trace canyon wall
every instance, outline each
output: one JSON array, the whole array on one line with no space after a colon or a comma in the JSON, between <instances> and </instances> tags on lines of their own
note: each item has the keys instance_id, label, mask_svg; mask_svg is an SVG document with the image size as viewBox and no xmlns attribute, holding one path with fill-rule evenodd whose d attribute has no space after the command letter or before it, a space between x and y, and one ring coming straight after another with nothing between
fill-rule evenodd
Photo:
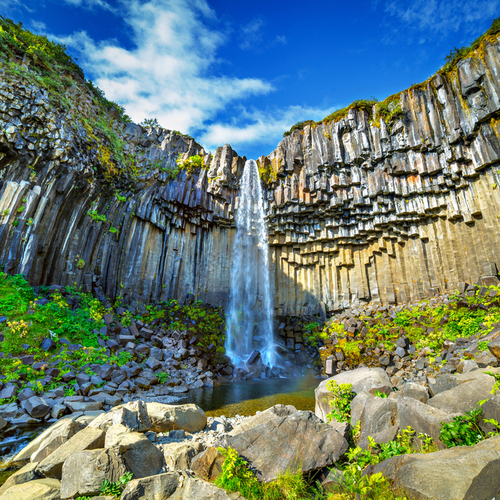
<instances>
[{"instance_id":1,"label":"canyon wall","mask_svg":"<svg viewBox=\"0 0 500 500\"><path fill-rule=\"evenodd\" d=\"M462 281L495 280L500 259L500 121L500 43L492 39L446 74L441 73L399 94L403 117L389 126L382 119L375 125L366 111L351 109L341 121L308 125L286 137L270 155L259 157L260 166L275 173L276 180L267 186L266 200L276 313L282 315L327 314L368 301L402 303L431 296L440 290L456 288ZM235 211L238 207L238 184L245 161L227 145L210 155L191 138L167 130L122 123L110 114L109 125L125 144L124 154L134 159L128 171L115 173L97 132L88 124L96 110L93 101L77 83L67 90L66 108L56 105L44 89L22 76L3 69L0 75L0 263L6 271L25 273L34 284L78 284L110 298L121 296L138 303L176 298L183 301L189 293L208 303L227 305ZM208 167L197 171L182 170L171 180L179 153L183 159L200 154Z\"/></svg>"}]
</instances>

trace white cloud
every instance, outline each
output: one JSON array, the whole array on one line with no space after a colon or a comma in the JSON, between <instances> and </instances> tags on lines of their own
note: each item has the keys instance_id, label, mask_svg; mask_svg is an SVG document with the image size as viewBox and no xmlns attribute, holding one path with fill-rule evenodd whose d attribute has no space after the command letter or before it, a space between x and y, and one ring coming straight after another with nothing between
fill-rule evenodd
<instances>
[{"instance_id":1,"label":"white cloud","mask_svg":"<svg viewBox=\"0 0 500 500\"><path fill-rule=\"evenodd\" d=\"M483 28L478 24L483 20L497 15L500 7L500 0L413 0L409 2L403 2L399 0L391 0L385 4L384 9L386 13L397 18L404 24L404 28L428 31L431 38L459 31L470 33L475 33Z\"/></svg>"},{"instance_id":2,"label":"white cloud","mask_svg":"<svg viewBox=\"0 0 500 500\"><path fill-rule=\"evenodd\" d=\"M214 67L220 62L217 58L217 50L226 40L225 33L207 26L217 20L215 13L204 0L121 0L117 13L128 27L134 47L130 49L124 48L114 41L95 42L84 32L76 33L68 37L57 39L80 52L79 61L98 86L104 90L108 98L125 106L127 113L136 121L156 117L164 127L185 132L204 128L204 124L215 117L217 113L226 110L235 101L239 101L253 95L266 94L274 89L270 83L258 78L240 78L214 74Z\"/></svg>"},{"instance_id":3,"label":"white cloud","mask_svg":"<svg viewBox=\"0 0 500 500\"><path fill-rule=\"evenodd\" d=\"M338 108L329 108L325 109L300 106L292 106L284 109L263 110L247 110L243 108L238 114L238 118L235 118L228 123L216 123L209 126L201 138L201 142L209 148L216 149L214 147L229 143L237 149L253 143L260 143L270 145L273 149L282 138L283 132L299 121L311 119L320 120ZM265 155L271 151L262 151Z\"/></svg>"},{"instance_id":4,"label":"white cloud","mask_svg":"<svg viewBox=\"0 0 500 500\"><path fill-rule=\"evenodd\" d=\"M86 8L90 9L95 8L99 8L113 12L116 10L107 2L103 0L62 0L66 3L72 6Z\"/></svg>"}]
</instances>

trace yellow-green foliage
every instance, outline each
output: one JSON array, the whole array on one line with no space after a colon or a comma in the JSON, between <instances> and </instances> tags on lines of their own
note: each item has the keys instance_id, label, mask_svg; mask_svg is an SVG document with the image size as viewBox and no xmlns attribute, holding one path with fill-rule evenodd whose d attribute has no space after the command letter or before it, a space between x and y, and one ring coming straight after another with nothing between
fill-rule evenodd
<instances>
[{"instance_id":1,"label":"yellow-green foliage","mask_svg":"<svg viewBox=\"0 0 500 500\"><path fill-rule=\"evenodd\" d=\"M351 403L355 396L355 394L352 390L352 384L348 383L339 384L333 379L327 382L326 388L330 391L331 395L329 402L332 411L327 416L327 421L335 420L339 422L350 422L351 418Z\"/></svg>"},{"instance_id":2,"label":"yellow-green foliage","mask_svg":"<svg viewBox=\"0 0 500 500\"><path fill-rule=\"evenodd\" d=\"M274 169L271 162L267 167L259 162L261 161L257 161L259 174L261 180L268 186L277 181L277 173Z\"/></svg>"},{"instance_id":3,"label":"yellow-green foliage","mask_svg":"<svg viewBox=\"0 0 500 500\"><path fill-rule=\"evenodd\" d=\"M176 167L173 169L161 169L167 171L171 179L175 179L182 169L187 171L187 178L189 179L193 173L199 172L202 168L206 168L203 157L199 155L195 155L191 156L185 160L182 160L183 153L179 153L179 155L176 161Z\"/></svg>"},{"instance_id":4,"label":"yellow-green foliage","mask_svg":"<svg viewBox=\"0 0 500 500\"><path fill-rule=\"evenodd\" d=\"M474 297L461 298L456 294L450 298L450 303L431 306L428 301L422 301L419 305L404 308L395 314L394 318L385 318L381 312L370 316L362 315L358 318L368 330L367 334L362 337L345 331L342 322L334 318L324 326L322 332L337 339L336 345L327 343L320 351L323 360L336 352L343 352L346 364L352 367L356 366L362 361L369 365L377 360L377 356L370 355L368 350L373 350L381 344L389 350L395 349L397 339L402 335L406 335L411 342L415 344L418 350L428 347L436 356L441 352L445 340L454 340L460 337L469 337L475 335L488 333L500 319L500 308L497 304L497 297L491 297L488 292L482 296L477 292ZM500 287L492 286L488 289L500 292Z\"/></svg>"}]
</instances>

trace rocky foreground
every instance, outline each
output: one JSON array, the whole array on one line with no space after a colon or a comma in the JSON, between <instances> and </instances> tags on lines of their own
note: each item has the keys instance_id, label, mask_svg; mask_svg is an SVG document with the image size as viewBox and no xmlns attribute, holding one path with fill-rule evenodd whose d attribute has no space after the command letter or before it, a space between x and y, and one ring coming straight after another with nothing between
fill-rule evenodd
<instances>
[{"instance_id":1,"label":"rocky foreground","mask_svg":"<svg viewBox=\"0 0 500 500\"><path fill-rule=\"evenodd\" d=\"M496 428L483 419L500 420L500 395L491 394L499 368L493 368L490 375L477 368L462 374L440 374L431 393L421 384L408 382L395 392L386 372L380 368L359 368L338 375L322 382L316 390L316 411L298 411L292 406L277 405L252 417L208 418L202 409L193 404L169 405L152 402L136 401L115 407L108 412L94 411L66 416L55 423L16 455L12 462L24 466L0 488L0 500L66 500L87 497L103 500L113 498L100 495L104 481L117 482L127 474L132 475L121 496L121 500L214 499L244 498L237 493L228 493L212 483L221 473L224 458L218 447L232 448L247 461L259 481L269 483L287 471L301 470L309 477L321 478L326 496L334 484L342 484L343 473L337 469L350 447L350 428L359 429L354 441L361 449L370 449L370 438L381 444L393 441L399 430L411 427L419 438L424 434L432 438L436 451L395 456L365 470L365 474L381 474L390 479L394 487L407 493L408 497L439 500L494 499L500 492L500 435L493 435L473 446L460 446L446 449L440 434L441 425L473 409L483 400L481 426L486 434ZM356 397L351 401L351 422L328 421L332 393L325 387L330 380L351 384Z\"/></svg>"}]
</instances>

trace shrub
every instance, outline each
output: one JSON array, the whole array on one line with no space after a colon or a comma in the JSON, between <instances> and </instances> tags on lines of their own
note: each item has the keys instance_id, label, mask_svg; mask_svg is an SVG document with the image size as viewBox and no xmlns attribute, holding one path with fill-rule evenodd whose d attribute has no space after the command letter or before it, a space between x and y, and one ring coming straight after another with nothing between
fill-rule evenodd
<instances>
[{"instance_id":1,"label":"shrub","mask_svg":"<svg viewBox=\"0 0 500 500\"><path fill-rule=\"evenodd\" d=\"M350 422L351 416L351 403L355 396L355 394L352 390L352 384L346 383L339 385L334 379L327 382L326 388L333 394L329 402L332 410L327 416L328 421L334 419L340 422Z\"/></svg>"}]
</instances>

